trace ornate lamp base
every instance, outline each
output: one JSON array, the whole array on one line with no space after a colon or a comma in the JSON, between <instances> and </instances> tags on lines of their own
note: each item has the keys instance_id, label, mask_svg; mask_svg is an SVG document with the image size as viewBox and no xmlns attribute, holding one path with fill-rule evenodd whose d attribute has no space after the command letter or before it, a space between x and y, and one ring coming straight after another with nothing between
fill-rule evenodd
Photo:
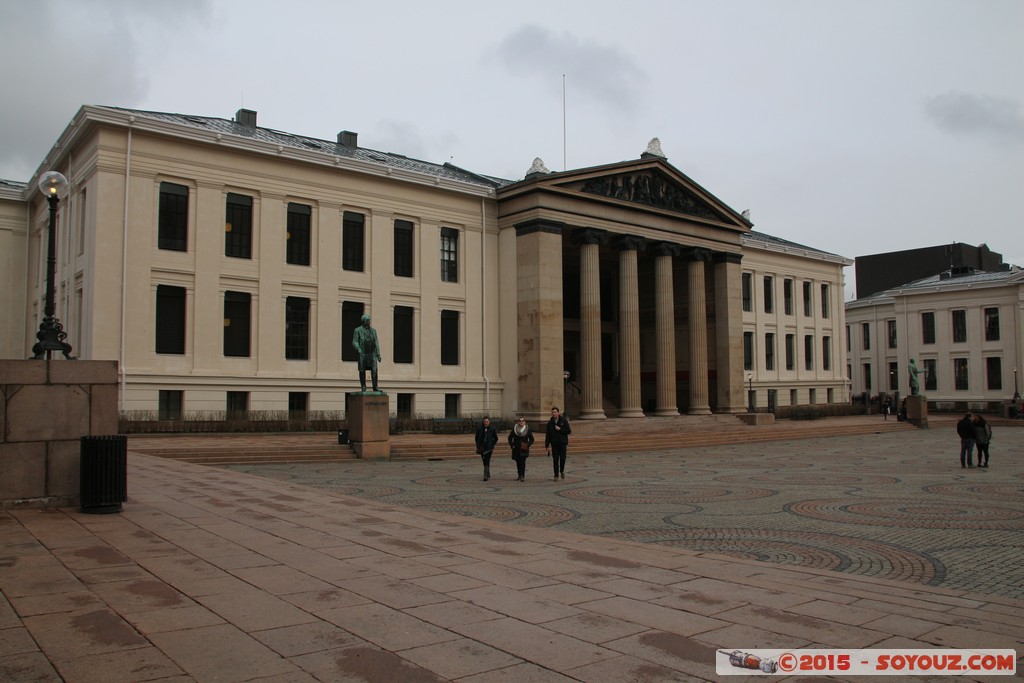
<instances>
[{"instance_id":1,"label":"ornate lamp base","mask_svg":"<svg viewBox=\"0 0 1024 683\"><path fill-rule=\"evenodd\" d=\"M36 335L38 340L32 349L33 353L33 359L50 359L53 352L58 351L62 353L66 359L75 359L71 356L72 346L65 341L67 336L58 320L52 317L45 317L41 322Z\"/></svg>"}]
</instances>

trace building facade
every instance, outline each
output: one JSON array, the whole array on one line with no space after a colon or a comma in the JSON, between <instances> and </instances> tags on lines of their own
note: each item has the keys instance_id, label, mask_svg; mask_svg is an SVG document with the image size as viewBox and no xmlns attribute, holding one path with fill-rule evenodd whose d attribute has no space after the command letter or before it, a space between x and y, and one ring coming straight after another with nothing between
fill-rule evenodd
<instances>
[{"instance_id":1,"label":"building facade","mask_svg":"<svg viewBox=\"0 0 1024 683\"><path fill-rule=\"evenodd\" d=\"M843 401L844 378L831 359L843 355L834 330L843 328L842 258L751 231L752 223L671 165L655 144L636 160L551 174L538 163L515 182L363 148L350 131L329 142L260 128L254 111L240 110L232 120L86 105L79 111L38 171L59 170L72 186L58 213L57 313L78 357L119 361L122 411L147 411L163 418L199 413L340 410L358 383L352 331L368 313L382 343L381 386L390 396L392 414L441 416L520 413L539 420L556 404L583 418L745 411L751 386L779 403ZM2 303L12 331L3 352L26 358L43 311L47 204L28 184L0 192L0 238L10 243L11 279L23 283ZM813 337L814 359L779 368L743 357L747 330L759 340ZM747 278L772 277L778 302L795 302L807 284L816 302L809 309L745 310L744 288Z\"/></svg>"},{"instance_id":2,"label":"building facade","mask_svg":"<svg viewBox=\"0 0 1024 683\"><path fill-rule=\"evenodd\" d=\"M1014 267L994 272L978 272L962 269L947 271L847 303L847 362L854 394L910 394L908 367L912 358L920 372L921 392L935 409L986 409L1019 393L1019 371L1024 353L1021 324L1024 313L1024 270Z\"/></svg>"}]
</instances>

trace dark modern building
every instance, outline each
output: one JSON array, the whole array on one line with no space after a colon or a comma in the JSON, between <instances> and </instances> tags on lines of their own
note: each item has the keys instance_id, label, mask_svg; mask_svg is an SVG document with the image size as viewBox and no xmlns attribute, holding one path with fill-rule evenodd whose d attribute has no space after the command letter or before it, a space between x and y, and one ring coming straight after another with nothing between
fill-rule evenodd
<instances>
[{"instance_id":1,"label":"dark modern building","mask_svg":"<svg viewBox=\"0 0 1024 683\"><path fill-rule=\"evenodd\" d=\"M957 274L974 271L995 272L1008 269L1008 265L1003 263L1001 254L991 251L986 244L976 246L955 242L951 244L856 257L855 264L857 299L862 299L878 292L948 271Z\"/></svg>"}]
</instances>

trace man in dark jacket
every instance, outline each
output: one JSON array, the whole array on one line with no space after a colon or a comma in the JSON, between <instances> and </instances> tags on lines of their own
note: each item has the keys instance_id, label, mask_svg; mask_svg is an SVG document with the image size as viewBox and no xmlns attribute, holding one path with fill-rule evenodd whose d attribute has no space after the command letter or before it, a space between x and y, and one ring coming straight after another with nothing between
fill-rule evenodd
<instances>
[{"instance_id":1,"label":"man in dark jacket","mask_svg":"<svg viewBox=\"0 0 1024 683\"><path fill-rule=\"evenodd\" d=\"M564 479L564 470L567 453L568 436L572 432L568 419L561 415L558 407L552 407L551 412L551 418L547 424L545 436L545 447L552 458L554 475L554 480Z\"/></svg>"},{"instance_id":2,"label":"man in dark jacket","mask_svg":"<svg viewBox=\"0 0 1024 683\"><path fill-rule=\"evenodd\" d=\"M489 466L493 451L498 442L498 438L496 428L492 425L489 417L484 417L480 426L477 431L475 436L476 450L481 457L483 464L483 481L487 481L490 476Z\"/></svg>"},{"instance_id":3,"label":"man in dark jacket","mask_svg":"<svg viewBox=\"0 0 1024 683\"><path fill-rule=\"evenodd\" d=\"M966 413L964 417L957 423L957 432L961 440L960 459L962 468L968 468L973 467L973 452L975 443L976 433L971 413Z\"/></svg>"}]
</instances>

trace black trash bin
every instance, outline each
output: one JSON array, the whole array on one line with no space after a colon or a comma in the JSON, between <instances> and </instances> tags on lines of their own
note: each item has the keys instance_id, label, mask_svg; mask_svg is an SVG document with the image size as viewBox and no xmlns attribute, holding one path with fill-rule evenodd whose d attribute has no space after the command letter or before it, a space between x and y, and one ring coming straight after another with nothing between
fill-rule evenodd
<instances>
[{"instance_id":1,"label":"black trash bin","mask_svg":"<svg viewBox=\"0 0 1024 683\"><path fill-rule=\"evenodd\" d=\"M338 445L345 445L349 443L349 429L338 429Z\"/></svg>"},{"instance_id":2,"label":"black trash bin","mask_svg":"<svg viewBox=\"0 0 1024 683\"><path fill-rule=\"evenodd\" d=\"M123 435L112 435L108 436L81 436L80 471L80 492L82 512L96 514L116 513L122 511L122 504L127 498L127 437Z\"/></svg>"}]
</instances>

